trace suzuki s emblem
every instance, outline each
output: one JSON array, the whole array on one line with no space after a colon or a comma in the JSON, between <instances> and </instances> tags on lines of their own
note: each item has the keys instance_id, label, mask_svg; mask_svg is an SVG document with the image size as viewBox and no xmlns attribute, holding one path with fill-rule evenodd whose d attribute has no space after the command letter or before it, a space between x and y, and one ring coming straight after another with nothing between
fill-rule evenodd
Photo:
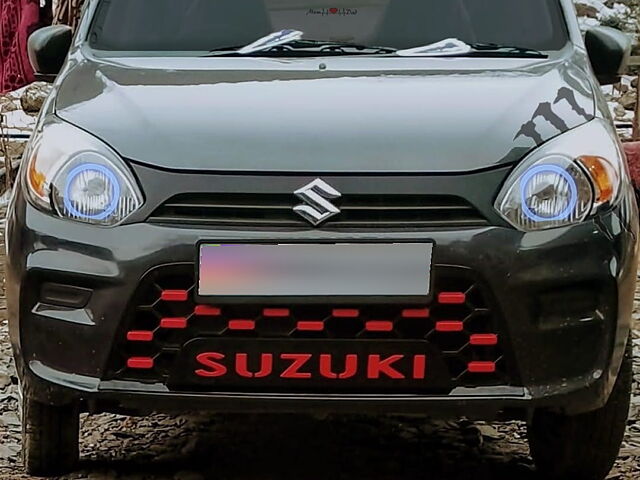
<instances>
[{"instance_id":1,"label":"suzuki s emblem","mask_svg":"<svg viewBox=\"0 0 640 480\"><path fill-rule=\"evenodd\" d=\"M341 193L336 190L321 179L316 180L294 192L304 203L294 207L294 211L310 222L315 226L340 213L340 209L329 201L342 197Z\"/></svg>"}]
</instances>

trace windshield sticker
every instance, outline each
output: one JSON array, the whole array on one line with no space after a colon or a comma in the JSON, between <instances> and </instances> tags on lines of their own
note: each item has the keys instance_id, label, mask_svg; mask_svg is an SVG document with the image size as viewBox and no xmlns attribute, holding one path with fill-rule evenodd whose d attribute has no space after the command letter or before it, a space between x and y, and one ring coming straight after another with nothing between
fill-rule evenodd
<instances>
[{"instance_id":1,"label":"windshield sticker","mask_svg":"<svg viewBox=\"0 0 640 480\"><path fill-rule=\"evenodd\" d=\"M305 15L328 16L336 15L339 16L353 16L358 14L358 9L354 8L310 8Z\"/></svg>"}]
</instances>

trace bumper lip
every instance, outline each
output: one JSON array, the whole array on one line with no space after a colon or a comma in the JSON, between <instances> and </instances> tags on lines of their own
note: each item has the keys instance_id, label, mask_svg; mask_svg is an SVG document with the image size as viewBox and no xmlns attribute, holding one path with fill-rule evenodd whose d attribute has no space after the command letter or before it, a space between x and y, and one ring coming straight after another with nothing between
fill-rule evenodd
<instances>
[{"instance_id":1,"label":"bumper lip","mask_svg":"<svg viewBox=\"0 0 640 480\"><path fill-rule=\"evenodd\" d=\"M601 406L605 386L603 377L578 390L558 392L544 397L535 397L527 388L520 386L459 387L446 395L390 394L312 394L236 392L221 391L215 392L172 392L163 384L146 384L128 381L102 381L97 378L61 372L36 361L31 361L22 376L22 381L29 386L30 396L43 402L62 405L80 401L83 410L92 413L123 413L146 414L156 412L180 412L200 410L222 413L319 413L424 415L444 419L461 416L481 420L528 420L536 408L549 408L571 414L577 414L593 410Z\"/></svg>"},{"instance_id":2,"label":"bumper lip","mask_svg":"<svg viewBox=\"0 0 640 480\"><path fill-rule=\"evenodd\" d=\"M47 388L30 389L38 396L46 390L46 401L62 404L82 399L87 411L97 413L105 411L150 412L158 410L184 412L194 408L219 412L308 412L406 414L425 414L445 418L455 415L475 416L479 418L525 418L532 405L532 396L526 388L505 386L468 388L460 386L447 395L383 394L309 394L217 391L213 392L172 392L163 384L148 384L126 381L102 381L96 378L60 372L37 361L31 361L28 367L27 378L30 385L40 385ZM514 411L505 416L504 410Z\"/></svg>"},{"instance_id":3,"label":"bumper lip","mask_svg":"<svg viewBox=\"0 0 640 480\"><path fill-rule=\"evenodd\" d=\"M97 396L97 404L114 399L125 409L150 408L146 403L152 401L165 410L185 410L185 403L189 405L188 410L194 405L201 409L219 412L229 412L278 411L290 413L303 412L356 413L407 414L419 414L445 418L459 415L485 417L489 418L500 416L504 410L518 410L518 414L510 414L509 418L525 418L532 404L530 395L522 388L513 388L513 391L491 393L486 391L472 394L453 393L447 396L360 395L356 396L293 394L263 394L218 392L205 394L185 393L176 394L150 391L146 392L110 390L101 391Z\"/></svg>"},{"instance_id":4,"label":"bumper lip","mask_svg":"<svg viewBox=\"0 0 640 480\"><path fill-rule=\"evenodd\" d=\"M537 408L556 408L561 405L564 413L577 414L600 407L604 379L598 380L586 388L579 390L536 399L526 387L493 387L457 388L448 395L372 394L313 394L226 392L170 392L164 385L119 381L102 381L96 378L60 372L36 361L31 361L24 380L30 385L30 393L38 400L55 404L63 404L80 401L84 411L99 413L103 412L145 414L161 411L181 413L188 411L199 410L222 413L315 413L405 415L418 415L444 419L462 416L479 420L528 420Z\"/></svg>"},{"instance_id":5,"label":"bumper lip","mask_svg":"<svg viewBox=\"0 0 640 480\"><path fill-rule=\"evenodd\" d=\"M338 399L348 401L372 399L380 398L398 400L416 400L453 398L508 397L531 397L525 387L513 386L457 387L448 395L383 394L307 394L220 391L203 393L193 392L173 392L160 382L155 384L117 380L104 381L97 378L61 372L49 367L38 361L31 361L29 365L31 372L42 380L50 382L64 388L68 388L80 392L99 394L105 393L126 392L133 394L160 394L178 397L182 396L205 397L283 399L305 398L312 399Z\"/></svg>"}]
</instances>

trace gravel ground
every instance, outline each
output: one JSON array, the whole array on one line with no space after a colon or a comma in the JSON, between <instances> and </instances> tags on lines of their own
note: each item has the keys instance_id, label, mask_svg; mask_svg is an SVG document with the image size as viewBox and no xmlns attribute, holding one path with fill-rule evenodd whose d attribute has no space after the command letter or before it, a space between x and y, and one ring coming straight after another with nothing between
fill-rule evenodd
<instances>
[{"instance_id":1,"label":"gravel ground","mask_svg":"<svg viewBox=\"0 0 640 480\"><path fill-rule=\"evenodd\" d=\"M349 417L312 418L292 415L218 417L194 415L176 417L161 415L145 418L133 418L111 415L99 415L82 418L82 470L63 479L155 479L178 480L224 479L297 480L363 478L374 480L405 478L455 480L459 479L526 480L535 478L522 424L517 423L490 425L465 421L447 422L427 422L417 419ZM17 382L13 368L8 337L5 304L3 295L0 299L0 480L28 479L23 473L20 458L20 424L17 412ZM625 443L610 479L629 480L640 478L640 280L635 315L636 329L634 333L635 353L634 400ZM0 241L0 253L5 250Z\"/></svg>"}]
</instances>

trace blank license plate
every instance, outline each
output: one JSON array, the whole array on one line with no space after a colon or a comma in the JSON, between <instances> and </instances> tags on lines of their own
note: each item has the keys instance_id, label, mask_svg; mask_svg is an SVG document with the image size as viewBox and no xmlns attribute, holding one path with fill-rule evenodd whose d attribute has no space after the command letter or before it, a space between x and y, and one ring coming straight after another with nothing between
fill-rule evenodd
<instances>
[{"instance_id":1,"label":"blank license plate","mask_svg":"<svg viewBox=\"0 0 640 480\"><path fill-rule=\"evenodd\" d=\"M433 244L281 244L275 245L253 244L232 244L228 245L203 243L199 249L198 297L356 297L371 296L427 297L429 293Z\"/></svg>"}]
</instances>

